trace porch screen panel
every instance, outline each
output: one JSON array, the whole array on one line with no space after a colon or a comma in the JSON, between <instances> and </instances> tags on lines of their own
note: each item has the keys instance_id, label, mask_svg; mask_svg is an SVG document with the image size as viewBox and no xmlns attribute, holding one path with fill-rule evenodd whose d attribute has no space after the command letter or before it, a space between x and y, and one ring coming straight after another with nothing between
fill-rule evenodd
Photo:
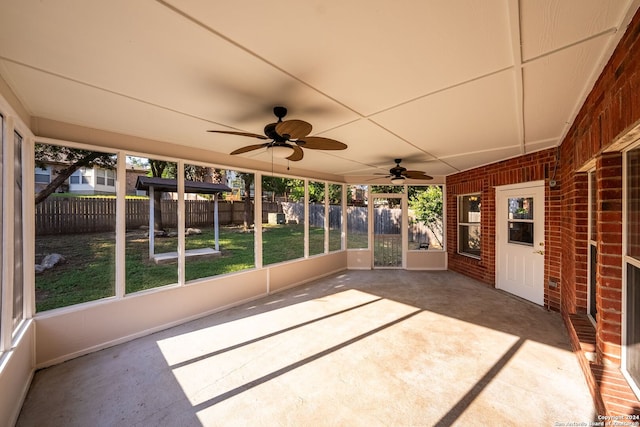
<instances>
[{"instance_id":1,"label":"porch screen panel","mask_svg":"<svg viewBox=\"0 0 640 427\"><path fill-rule=\"evenodd\" d=\"M36 310L40 312L115 296L115 251L116 187L112 186L109 192L95 184L94 171L107 170L114 178L117 165L117 157L114 153L95 151L88 147L83 149L69 146L37 143L34 147L35 167L50 170L51 182L36 183L35 228L35 261L36 267L35 286ZM86 164L84 168L77 168L78 164Z\"/></svg>"},{"instance_id":2,"label":"porch screen panel","mask_svg":"<svg viewBox=\"0 0 640 427\"><path fill-rule=\"evenodd\" d=\"M325 183L317 181L309 181L308 185L309 193L308 207L309 209L309 255L316 255L324 253L325 231Z\"/></svg>"},{"instance_id":3,"label":"porch screen panel","mask_svg":"<svg viewBox=\"0 0 640 427\"><path fill-rule=\"evenodd\" d=\"M13 298L13 323L14 329L19 325L22 320L24 311L24 286L23 263L23 219L22 186L22 146L23 140L20 134L14 133L14 174L15 178L14 187L14 239L13 243L14 259Z\"/></svg>"},{"instance_id":4,"label":"porch screen panel","mask_svg":"<svg viewBox=\"0 0 640 427\"><path fill-rule=\"evenodd\" d=\"M363 185L349 185L347 192L347 249L365 249L369 247L368 236L368 187Z\"/></svg>"},{"instance_id":5,"label":"porch screen panel","mask_svg":"<svg viewBox=\"0 0 640 427\"><path fill-rule=\"evenodd\" d=\"M192 190L185 191L185 282L253 268L255 264L254 235L249 229L253 218L253 174L194 164L186 164L184 168L185 188L189 182L191 186L196 186L198 182L227 185L232 192L224 192L214 195L207 191L199 193Z\"/></svg>"},{"instance_id":6,"label":"porch screen panel","mask_svg":"<svg viewBox=\"0 0 640 427\"><path fill-rule=\"evenodd\" d=\"M267 222L263 224L263 235L262 240L263 264L267 265L295 259L303 258L305 253L304 249L305 243L304 237L305 215L304 180L273 176L262 176L263 202L263 219Z\"/></svg>"},{"instance_id":7,"label":"porch screen panel","mask_svg":"<svg viewBox=\"0 0 640 427\"><path fill-rule=\"evenodd\" d=\"M329 251L336 251L342 249L342 190L342 184L329 184Z\"/></svg>"},{"instance_id":8,"label":"porch screen panel","mask_svg":"<svg viewBox=\"0 0 640 427\"><path fill-rule=\"evenodd\" d=\"M159 159L127 156L127 194L125 204L127 232L126 237L126 259L125 263L126 279L125 290L127 294L177 283L178 279L178 239L177 235L178 223L177 178L177 163ZM141 178L162 178L174 180L174 184L165 186L137 185Z\"/></svg>"}]
</instances>

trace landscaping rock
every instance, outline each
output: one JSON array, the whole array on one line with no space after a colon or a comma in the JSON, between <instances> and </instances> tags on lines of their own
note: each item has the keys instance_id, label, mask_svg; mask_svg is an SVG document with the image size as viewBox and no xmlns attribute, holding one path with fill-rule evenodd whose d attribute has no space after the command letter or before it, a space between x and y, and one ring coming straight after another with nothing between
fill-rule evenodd
<instances>
[{"instance_id":1,"label":"landscaping rock","mask_svg":"<svg viewBox=\"0 0 640 427\"><path fill-rule=\"evenodd\" d=\"M185 232L186 237L187 236L194 235L201 235L202 233L203 232L199 229L195 228L187 228Z\"/></svg>"},{"instance_id":2,"label":"landscaping rock","mask_svg":"<svg viewBox=\"0 0 640 427\"><path fill-rule=\"evenodd\" d=\"M61 263L65 262L67 260L60 254L54 253L52 254L47 254L39 265L35 265L35 270L36 274L41 273L48 269L50 269Z\"/></svg>"}]
</instances>

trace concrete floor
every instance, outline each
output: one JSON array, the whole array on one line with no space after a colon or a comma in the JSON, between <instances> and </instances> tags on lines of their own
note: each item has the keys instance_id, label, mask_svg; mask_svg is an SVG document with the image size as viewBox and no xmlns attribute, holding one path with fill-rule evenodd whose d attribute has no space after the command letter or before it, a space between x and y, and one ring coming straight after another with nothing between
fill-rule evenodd
<instances>
[{"instance_id":1,"label":"concrete floor","mask_svg":"<svg viewBox=\"0 0 640 427\"><path fill-rule=\"evenodd\" d=\"M19 419L17 426L433 426L478 426L549 425L571 422L588 424L597 415L575 355L570 350L568 337L560 315L490 288L454 272L412 272L397 270L374 270L342 273L37 372Z\"/></svg>"}]
</instances>

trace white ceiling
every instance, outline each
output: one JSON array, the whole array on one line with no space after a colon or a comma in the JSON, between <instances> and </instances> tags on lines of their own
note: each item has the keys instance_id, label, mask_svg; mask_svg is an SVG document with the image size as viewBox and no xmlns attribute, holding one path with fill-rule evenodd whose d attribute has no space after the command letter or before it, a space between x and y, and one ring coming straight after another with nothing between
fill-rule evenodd
<instances>
[{"instance_id":1,"label":"white ceiling","mask_svg":"<svg viewBox=\"0 0 640 427\"><path fill-rule=\"evenodd\" d=\"M388 171L396 157L405 159L402 165L434 175L445 175L559 144L639 4L639 0L399 0L283 0L279 1L117 0L0 0L0 74L32 116L226 153L261 140L244 137L207 133L206 129L237 130L261 134L265 124L275 121L272 106L283 105L290 109L286 119L303 119L315 126L311 134L336 139L349 145L346 151L305 150L305 158L290 167L351 177ZM241 155L268 162L272 160L264 149Z\"/></svg>"}]
</instances>

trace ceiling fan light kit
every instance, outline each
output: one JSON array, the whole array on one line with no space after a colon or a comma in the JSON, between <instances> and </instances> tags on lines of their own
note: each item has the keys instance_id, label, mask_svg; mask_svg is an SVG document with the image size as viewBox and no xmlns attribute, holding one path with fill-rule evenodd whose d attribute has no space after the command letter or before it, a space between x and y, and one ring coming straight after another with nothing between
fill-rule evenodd
<instances>
[{"instance_id":1,"label":"ceiling fan light kit","mask_svg":"<svg viewBox=\"0 0 640 427\"><path fill-rule=\"evenodd\" d=\"M290 161L301 161L304 155L302 148L320 150L343 150L347 148L347 144L327 138L307 136L311 133L312 125L307 122L300 120L281 120L287 115L287 109L281 106L277 106L273 108L274 115L278 118L278 122L267 124L264 129L264 135L237 131L208 130L209 132L236 135L250 137L265 140L272 140L269 142L242 147L231 152L232 155L240 154L259 149L265 148L272 153L273 157L280 158L284 158Z\"/></svg>"},{"instance_id":2,"label":"ceiling fan light kit","mask_svg":"<svg viewBox=\"0 0 640 427\"><path fill-rule=\"evenodd\" d=\"M395 177L391 178L391 183L395 185L401 185L404 183L405 179L403 176L397 176L399 177Z\"/></svg>"}]
</instances>

